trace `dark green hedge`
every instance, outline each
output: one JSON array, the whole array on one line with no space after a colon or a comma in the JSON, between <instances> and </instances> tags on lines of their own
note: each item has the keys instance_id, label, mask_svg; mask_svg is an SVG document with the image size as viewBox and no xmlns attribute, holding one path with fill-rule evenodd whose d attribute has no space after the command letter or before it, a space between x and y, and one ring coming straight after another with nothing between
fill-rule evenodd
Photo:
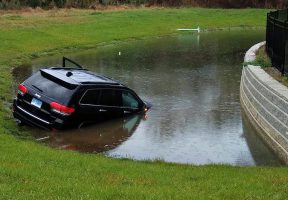
<instances>
[{"instance_id":1,"label":"dark green hedge","mask_svg":"<svg viewBox=\"0 0 288 200\"><path fill-rule=\"evenodd\" d=\"M135 5L143 4L150 5L173 6L192 6L211 7L234 8L254 7L283 8L288 6L288 0L0 0L0 9L10 9L24 7L31 7L35 8L36 7L48 8L55 7L67 7L88 8L100 4L106 4L104 5L111 4L115 5L124 4L137 4Z\"/></svg>"}]
</instances>

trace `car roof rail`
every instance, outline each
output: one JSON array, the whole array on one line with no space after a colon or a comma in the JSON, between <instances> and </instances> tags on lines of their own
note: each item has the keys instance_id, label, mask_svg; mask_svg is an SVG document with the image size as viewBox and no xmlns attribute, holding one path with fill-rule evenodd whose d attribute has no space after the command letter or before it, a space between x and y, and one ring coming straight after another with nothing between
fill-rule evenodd
<instances>
[{"instance_id":1,"label":"car roof rail","mask_svg":"<svg viewBox=\"0 0 288 200\"><path fill-rule=\"evenodd\" d=\"M72 60L68 58L63 56L62 65L63 68L67 67L66 66L66 62L69 62L73 64L78 68L76 69L83 69L83 67L79 64Z\"/></svg>"}]
</instances>

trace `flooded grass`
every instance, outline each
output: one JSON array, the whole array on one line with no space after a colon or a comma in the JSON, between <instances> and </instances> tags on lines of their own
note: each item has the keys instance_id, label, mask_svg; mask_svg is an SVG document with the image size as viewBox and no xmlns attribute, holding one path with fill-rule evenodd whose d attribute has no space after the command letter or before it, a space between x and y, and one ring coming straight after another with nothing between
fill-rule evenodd
<instances>
[{"instance_id":1,"label":"flooded grass","mask_svg":"<svg viewBox=\"0 0 288 200\"><path fill-rule=\"evenodd\" d=\"M287 195L288 171L286 167L234 167L221 165L197 166L173 164L158 162L136 162L128 160L118 160L104 157L50 149L34 142L17 139L13 135L26 130L16 126L11 117L10 105L12 98L12 79L11 68L30 61L33 53L40 52L61 53L65 47L80 48L84 46L91 47L103 42L110 42L114 40L125 40L133 37L137 38L175 33L175 29L181 27L189 27L195 24L205 28L222 28L230 26L264 27L266 10L229 10L207 9L169 9L153 10L143 9L145 10L122 11L100 15L91 15L89 11L77 11L67 21L55 18L38 15L24 17L20 12L21 19L0 19L0 92L0 193L1 199L157 199L272 199L286 199Z\"/></svg>"}]
</instances>

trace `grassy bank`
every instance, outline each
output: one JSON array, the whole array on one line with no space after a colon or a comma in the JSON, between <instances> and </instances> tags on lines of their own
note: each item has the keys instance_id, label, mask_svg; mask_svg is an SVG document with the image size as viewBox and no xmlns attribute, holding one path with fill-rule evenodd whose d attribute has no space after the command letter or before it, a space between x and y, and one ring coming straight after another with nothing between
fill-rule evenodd
<instances>
[{"instance_id":1,"label":"grassy bank","mask_svg":"<svg viewBox=\"0 0 288 200\"><path fill-rule=\"evenodd\" d=\"M11 70L14 66L28 62L35 57L84 49L115 41L174 34L176 28L199 26L206 29L212 29L232 27L264 27L266 10L229 10L207 9L143 9L139 10L113 11L98 12L81 10L41 11L32 11L24 13L13 12L0 14L0 119L0 199L55 199L59 198L70 199L193 199L286 199L288 191L288 168L256 167L233 167L217 165L201 166L201 167L185 165L170 164L158 162L135 162L128 160L117 160L100 156L55 150L49 148L30 141L23 141L14 136L21 131L12 120L9 105L11 101Z\"/></svg>"}]
</instances>

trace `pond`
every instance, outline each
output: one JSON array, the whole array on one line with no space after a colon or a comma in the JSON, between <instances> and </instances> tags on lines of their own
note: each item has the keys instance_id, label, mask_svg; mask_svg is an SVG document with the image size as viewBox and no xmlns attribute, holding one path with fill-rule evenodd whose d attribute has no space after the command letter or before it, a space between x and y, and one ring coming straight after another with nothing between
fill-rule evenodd
<instances>
[{"instance_id":1,"label":"pond","mask_svg":"<svg viewBox=\"0 0 288 200\"><path fill-rule=\"evenodd\" d=\"M264 31L228 31L197 34L181 34L174 36L131 41L118 43L76 53L65 55L95 72L109 76L123 83L137 92L142 99L152 103L153 107L145 116L136 115L129 118L110 121L80 129L62 132L47 132L31 128L37 140L56 148L76 150L91 153L102 152L107 156L140 160L163 160L167 162L188 163L199 165L217 163L243 166L264 165L279 165L280 163L276 156L270 151L258 136L256 132L242 114L239 99L239 90L242 66L244 54L249 47L258 42L264 40ZM21 67L14 70L15 83L19 83L42 67L61 65L61 56L39 58L29 67Z\"/></svg>"}]
</instances>

